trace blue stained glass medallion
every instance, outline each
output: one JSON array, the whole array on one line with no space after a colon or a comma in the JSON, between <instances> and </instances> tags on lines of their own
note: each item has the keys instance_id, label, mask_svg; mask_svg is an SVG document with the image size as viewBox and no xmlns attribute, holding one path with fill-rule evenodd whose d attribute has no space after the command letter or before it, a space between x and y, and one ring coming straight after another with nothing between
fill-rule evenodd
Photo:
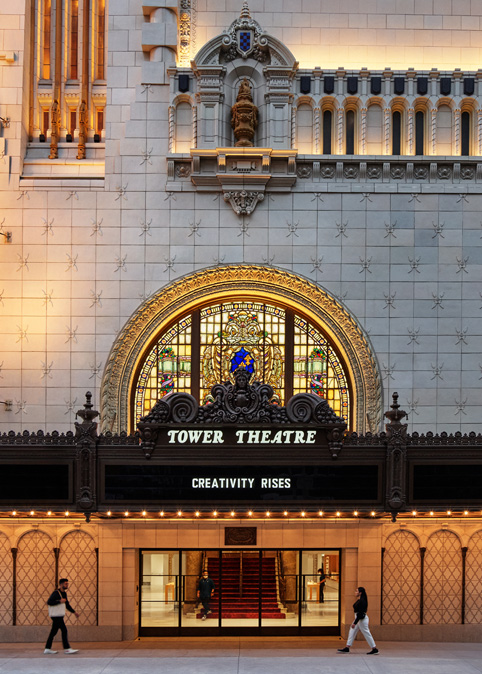
<instances>
[{"instance_id":1,"label":"blue stained glass medallion","mask_svg":"<svg viewBox=\"0 0 482 674\"><path fill-rule=\"evenodd\" d=\"M236 352L231 360L231 372L233 372L239 368L240 366L244 367L247 372L251 374L254 373L254 359L249 352L242 348Z\"/></svg>"}]
</instances>

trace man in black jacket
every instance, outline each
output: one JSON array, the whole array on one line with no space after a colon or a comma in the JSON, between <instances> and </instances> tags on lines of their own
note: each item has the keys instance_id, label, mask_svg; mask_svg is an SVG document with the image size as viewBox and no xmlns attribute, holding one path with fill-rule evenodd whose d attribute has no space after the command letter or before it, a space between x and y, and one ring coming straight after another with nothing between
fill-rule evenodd
<instances>
[{"instance_id":1,"label":"man in black jacket","mask_svg":"<svg viewBox=\"0 0 482 674\"><path fill-rule=\"evenodd\" d=\"M48 607L57 607L58 614L50 617L52 618L52 627L45 646L44 654L55 654L58 652L52 649L52 641L60 628L61 631L63 646L66 654L75 654L79 650L71 648L68 639L67 628L64 622L65 609L79 617L79 615L71 606L67 599L68 579L62 577L59 581L59 585L58 589L54 591L47 601Z\"/></svg>"},{"instance_id":2,"label":"man in black jacket","mask_svg":"<svg viewBox=\"0 0 482 674\"><path fill-rule=\"evenodd\" d=\"M203 609L201 611L201 616L202 620L206 620L208 614L212 612L210 608L210 599L214 593L215 587L214 581L210 578L209 579L208 571L204 569L202 576L199 581L197 595L203 605Z\"/></svg>"}]
</instances>

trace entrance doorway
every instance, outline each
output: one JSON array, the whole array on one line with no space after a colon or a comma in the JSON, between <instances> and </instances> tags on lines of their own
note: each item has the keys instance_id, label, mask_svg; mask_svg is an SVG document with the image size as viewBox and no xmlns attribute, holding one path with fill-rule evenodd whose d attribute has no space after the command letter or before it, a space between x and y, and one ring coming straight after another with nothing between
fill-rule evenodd
<instances>
[{"instance_id":1,"label":"entrance doorway","mask_svg":"<svg viewBox=\"0 0 482 674\"><path fill-rule=\"evenodd\" d=\"M147 636L235 634L240 635L311 634L332 636L340 634L340 550L297 550L259 549L224 550L140 550L140 636ZM204 571L212 581L215 589L209 597L197 597L199 582Z\"/></svg>"}]
</instances>

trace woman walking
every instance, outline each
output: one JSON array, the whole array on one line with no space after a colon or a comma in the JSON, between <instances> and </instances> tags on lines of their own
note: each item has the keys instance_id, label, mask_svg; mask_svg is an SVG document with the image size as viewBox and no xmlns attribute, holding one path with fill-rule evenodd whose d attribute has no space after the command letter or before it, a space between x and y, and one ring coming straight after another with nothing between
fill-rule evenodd
<instances>
[{"instance_id":1,"label":"woman walking","mask_svg":"<svg viewBox=\"0 0 482 674\"><path fill-rule=\"evenodd\" d=\"M369 619L367 615L368 602L365 587L358 587L355 593L356 600L353 606L355 617L350 629L347 641L346 647L337 650L340 653L349 653L351 647L358 632L361 631L371 649L367 656L379 653L374 640L370 632L369 625Z\"/></svg>"}]
</instances>

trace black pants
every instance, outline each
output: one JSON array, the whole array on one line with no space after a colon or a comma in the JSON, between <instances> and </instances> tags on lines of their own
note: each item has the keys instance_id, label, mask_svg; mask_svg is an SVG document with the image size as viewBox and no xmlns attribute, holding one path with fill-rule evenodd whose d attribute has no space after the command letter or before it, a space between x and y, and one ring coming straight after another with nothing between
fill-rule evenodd
<instances>
[{"instance_id":1,"label":"black pants","mask_svg":"<svg viewBox=\"0 0 482 674\"><path fill-rule=\"evenodd\" d=\"M64 622L64 616L58 617L52 617L52 627L46 643L46 648L51 649L53 640L59 629L61 630L62 641L64 649L69 649L70 645L68 639L67 628Z\"/></svg>"},{"instance_id":2,"label":"black pants","mask_svg":"<svg viewBox=\"0 0 482 674\"><path fill-rule=\"evenodd\" d=\"M201 608L201 615L203 615L203 611L204 611L204 615L207 615L210 610L210 598L201 598L200 597L203 608L202 610Z\"/></svg>"}]
</instances>

